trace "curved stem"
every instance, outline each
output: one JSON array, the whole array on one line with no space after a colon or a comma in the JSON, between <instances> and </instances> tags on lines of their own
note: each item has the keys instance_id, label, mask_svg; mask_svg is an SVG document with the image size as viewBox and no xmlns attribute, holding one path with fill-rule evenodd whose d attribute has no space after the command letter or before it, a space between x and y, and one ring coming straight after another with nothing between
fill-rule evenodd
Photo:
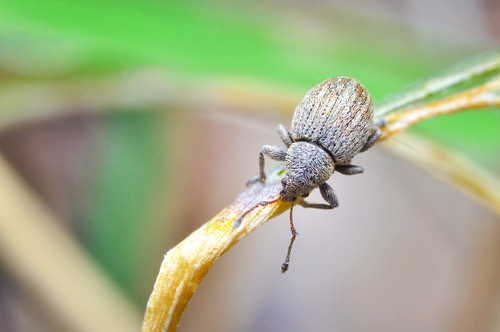
<instances>
[{"instance_id":1,"label":"curved stem","mask_svg":"<svg viewBox=\"0 0 500 332\"><path fill-rule=\"evenodd\" d=\"M211 220L190 235L183 241L166 254L161 266L159 274L155 283L153 292L148 302L142 328L143 332L164 331L175 331L185 308L199 284L209 269L218 258L241 239L253 231L274 216L283 212L288 208L289 204L279 200L272 204L261 205L260 202L267 201L271 198L278 196L281 190L280 175L283 165L279 164L269 175L265 184L256 183L242 193L233 204L224 209ZM251 209L238 227L233 228L234 222Z\"/></svg>"},{"instance_id":2,"label":"curved stem","mask_svg":"<svg viewBox=\"0 0 500 332\"><path fill-rule=\"evenodd\" d=\"M396 94L384 100L376 105L377 115L384 116L393 112L398 109L408 107L413 104L450 89L456 86L486 77L490 75L494 75L500 71L500 51L497 50L490 53L480 55L463 62L458 63L446 71L435 76L417 83L401 93Z\"/></svg>"},{"instance_id":3,"label":"curved stem","mask_svg":"<svg viewBox=\"0 0 500 332\"><path fill-rule=\"evenodd\" d=\"M403 111L390 114L383 118L384 126L381 127L382 135L378 140L381 141L404 130L417 123L436 116L455 113L466 110L480 109L490 107L500 107L500 76L478 87L462 92L450 96L418 107L414 107Z\"/></svg>"}]
</instances>

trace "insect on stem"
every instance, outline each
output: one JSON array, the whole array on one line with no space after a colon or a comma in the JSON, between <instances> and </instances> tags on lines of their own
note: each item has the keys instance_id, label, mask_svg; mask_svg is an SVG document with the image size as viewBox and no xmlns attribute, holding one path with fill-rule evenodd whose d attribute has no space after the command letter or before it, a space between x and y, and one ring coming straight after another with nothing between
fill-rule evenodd
<instances>
[{"instance_id":1,"label":"insect on stem","mask_svg":"<svg viewBox=\"0 0 500 332\"><path fill-rule=\"evenodd\" d=\"M277 198L273 200L267 201L262 201L258 203L253 206L239 217L238 219L234 221L232 228L234 229L240 226L241 223L244 217L245 217L259 206L267 206L267 205L275 203L282 199L282 194L279 194L281 195Z\"/></svg>"},{"instance_id":2,"label":"insect on stem","mask_svg":"<svg viewBox=\"0 0 500 332\"><path fill-rule=\"evenodd\" d=\"M297 232L293 222L293 210L294 204L295 203L291 202L290 213L290 225L292 236L289 245L286 258L284 263L282 264L281 268L281 272L284 273L288 270L292 247L298 233Z\"/></svg>"}]
</instances>

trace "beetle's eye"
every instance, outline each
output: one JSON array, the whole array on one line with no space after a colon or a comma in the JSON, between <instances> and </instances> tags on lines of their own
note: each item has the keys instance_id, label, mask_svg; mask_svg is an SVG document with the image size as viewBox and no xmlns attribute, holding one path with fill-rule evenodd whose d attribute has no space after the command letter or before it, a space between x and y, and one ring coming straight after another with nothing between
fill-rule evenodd
<instances>
[{"instance_id":1,"label":"beetle's eye","mask_svg":"<svg viewBox=\"0 0 500 332\"><path fill-rule=\"evenodd\" d=\"M281 181L282 186L286 186L286 178L282 178Z\"/></svg>"},{"instance_id":2,"label":"beetle's eye","mask_svg":"<svg viewBox=\"0 0 500 332\"><path fill-rule=\"evenodd\" d=\"M301 195L303 198L305 198L309 196L309 193L308 193Z\"/></svg>"}]
</instances>

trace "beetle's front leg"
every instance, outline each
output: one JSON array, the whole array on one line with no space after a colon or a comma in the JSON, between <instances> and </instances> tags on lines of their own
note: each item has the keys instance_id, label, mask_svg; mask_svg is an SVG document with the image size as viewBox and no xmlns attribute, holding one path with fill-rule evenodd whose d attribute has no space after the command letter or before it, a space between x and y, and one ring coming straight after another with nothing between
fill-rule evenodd
<instances>
[{"instance_id":1,"label":"beetle's front leg","mask_svg":"<svg viewBox=\"0 0 500 332\"><path fill-rule=\"evenodd\" d=\"M264 159L264 155L266 155L272 159L278 161L285 161L286 155L286 151L285 151L278 147L275 146L263 145L259 153L259 169L260 173L259 177L259 181L264 182L266 178L266 176L264 170L265 163Z\"/></svg>"},{"instance_id":2,"label":"beetle's front leg","mask_svg":"<svg viewBox=\"0 0 500 332\"><path fill-rule=\"evenodd\" d=\"M328 183L323 183L323 184L319 186L320 191L322 196L324 199L328 204L320 203L312 203L304 201L304 200L299 203L302 206L306 208L328 209L332 209L338 207L339 205L338 200L332 187L327 184Z\"/></svg>"},{"instance_id":3,"label":"beetle's front leg","mask_svg":"<svg viewBox=\"0 0 500 332\"><path fill-rule=\"evenodd\" d=\"M258 182L264 183L266 179L265 171L264 170L265 165L264 154L274 160L280 161L284 161L286 157L286 152L280 148L275 146L263 145L259 153L259 175L253 178L247 182L247 186L253 183Z\"/></svg>"}]
</instances>

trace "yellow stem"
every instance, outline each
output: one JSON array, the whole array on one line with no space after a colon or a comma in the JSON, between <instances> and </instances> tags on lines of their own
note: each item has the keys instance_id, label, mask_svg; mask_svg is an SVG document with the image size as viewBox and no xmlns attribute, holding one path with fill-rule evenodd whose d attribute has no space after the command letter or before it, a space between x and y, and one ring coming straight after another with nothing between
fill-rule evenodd
<instances>
[{"instance_id":1,"label":"yellow stem","mask_svg":"<svg viewBox=\"0 0 500 332\"><path fill-rule=\"evenodd\" d=\"M389 137L407 129L414 124L433 117L446 114L451 114L466 110L476 109L480 109L488 107L496 107L500 106L500 77L483 85L430 103L422 106L409 108L408 110L388 115L383 119L386 124L381 128L383 133L379 141L382 141Z\"/></svg>"},{"instance_id":2,"label":"yellow stem","mask_svg":"<svg viewBox=\"0 0 500 332\"><path fill-rule=\"evenodd\" d=\"M259 207L246 216L239 227L233 228L233 223L246 211L260 202L267 200L271 197L278 198L281 187L277 174L281 169L277 169L267 177L270 183L253 185L240 195L233 205L229 206L167 253L163 261L151 296L148 302L142 328L143 332L164 331L175 331L186 306L202 279L216 260L220 256L242 238L253 231L272 217L285 211L289 205L280 200L275 203Z\"/></svg>"}]
</instances>

